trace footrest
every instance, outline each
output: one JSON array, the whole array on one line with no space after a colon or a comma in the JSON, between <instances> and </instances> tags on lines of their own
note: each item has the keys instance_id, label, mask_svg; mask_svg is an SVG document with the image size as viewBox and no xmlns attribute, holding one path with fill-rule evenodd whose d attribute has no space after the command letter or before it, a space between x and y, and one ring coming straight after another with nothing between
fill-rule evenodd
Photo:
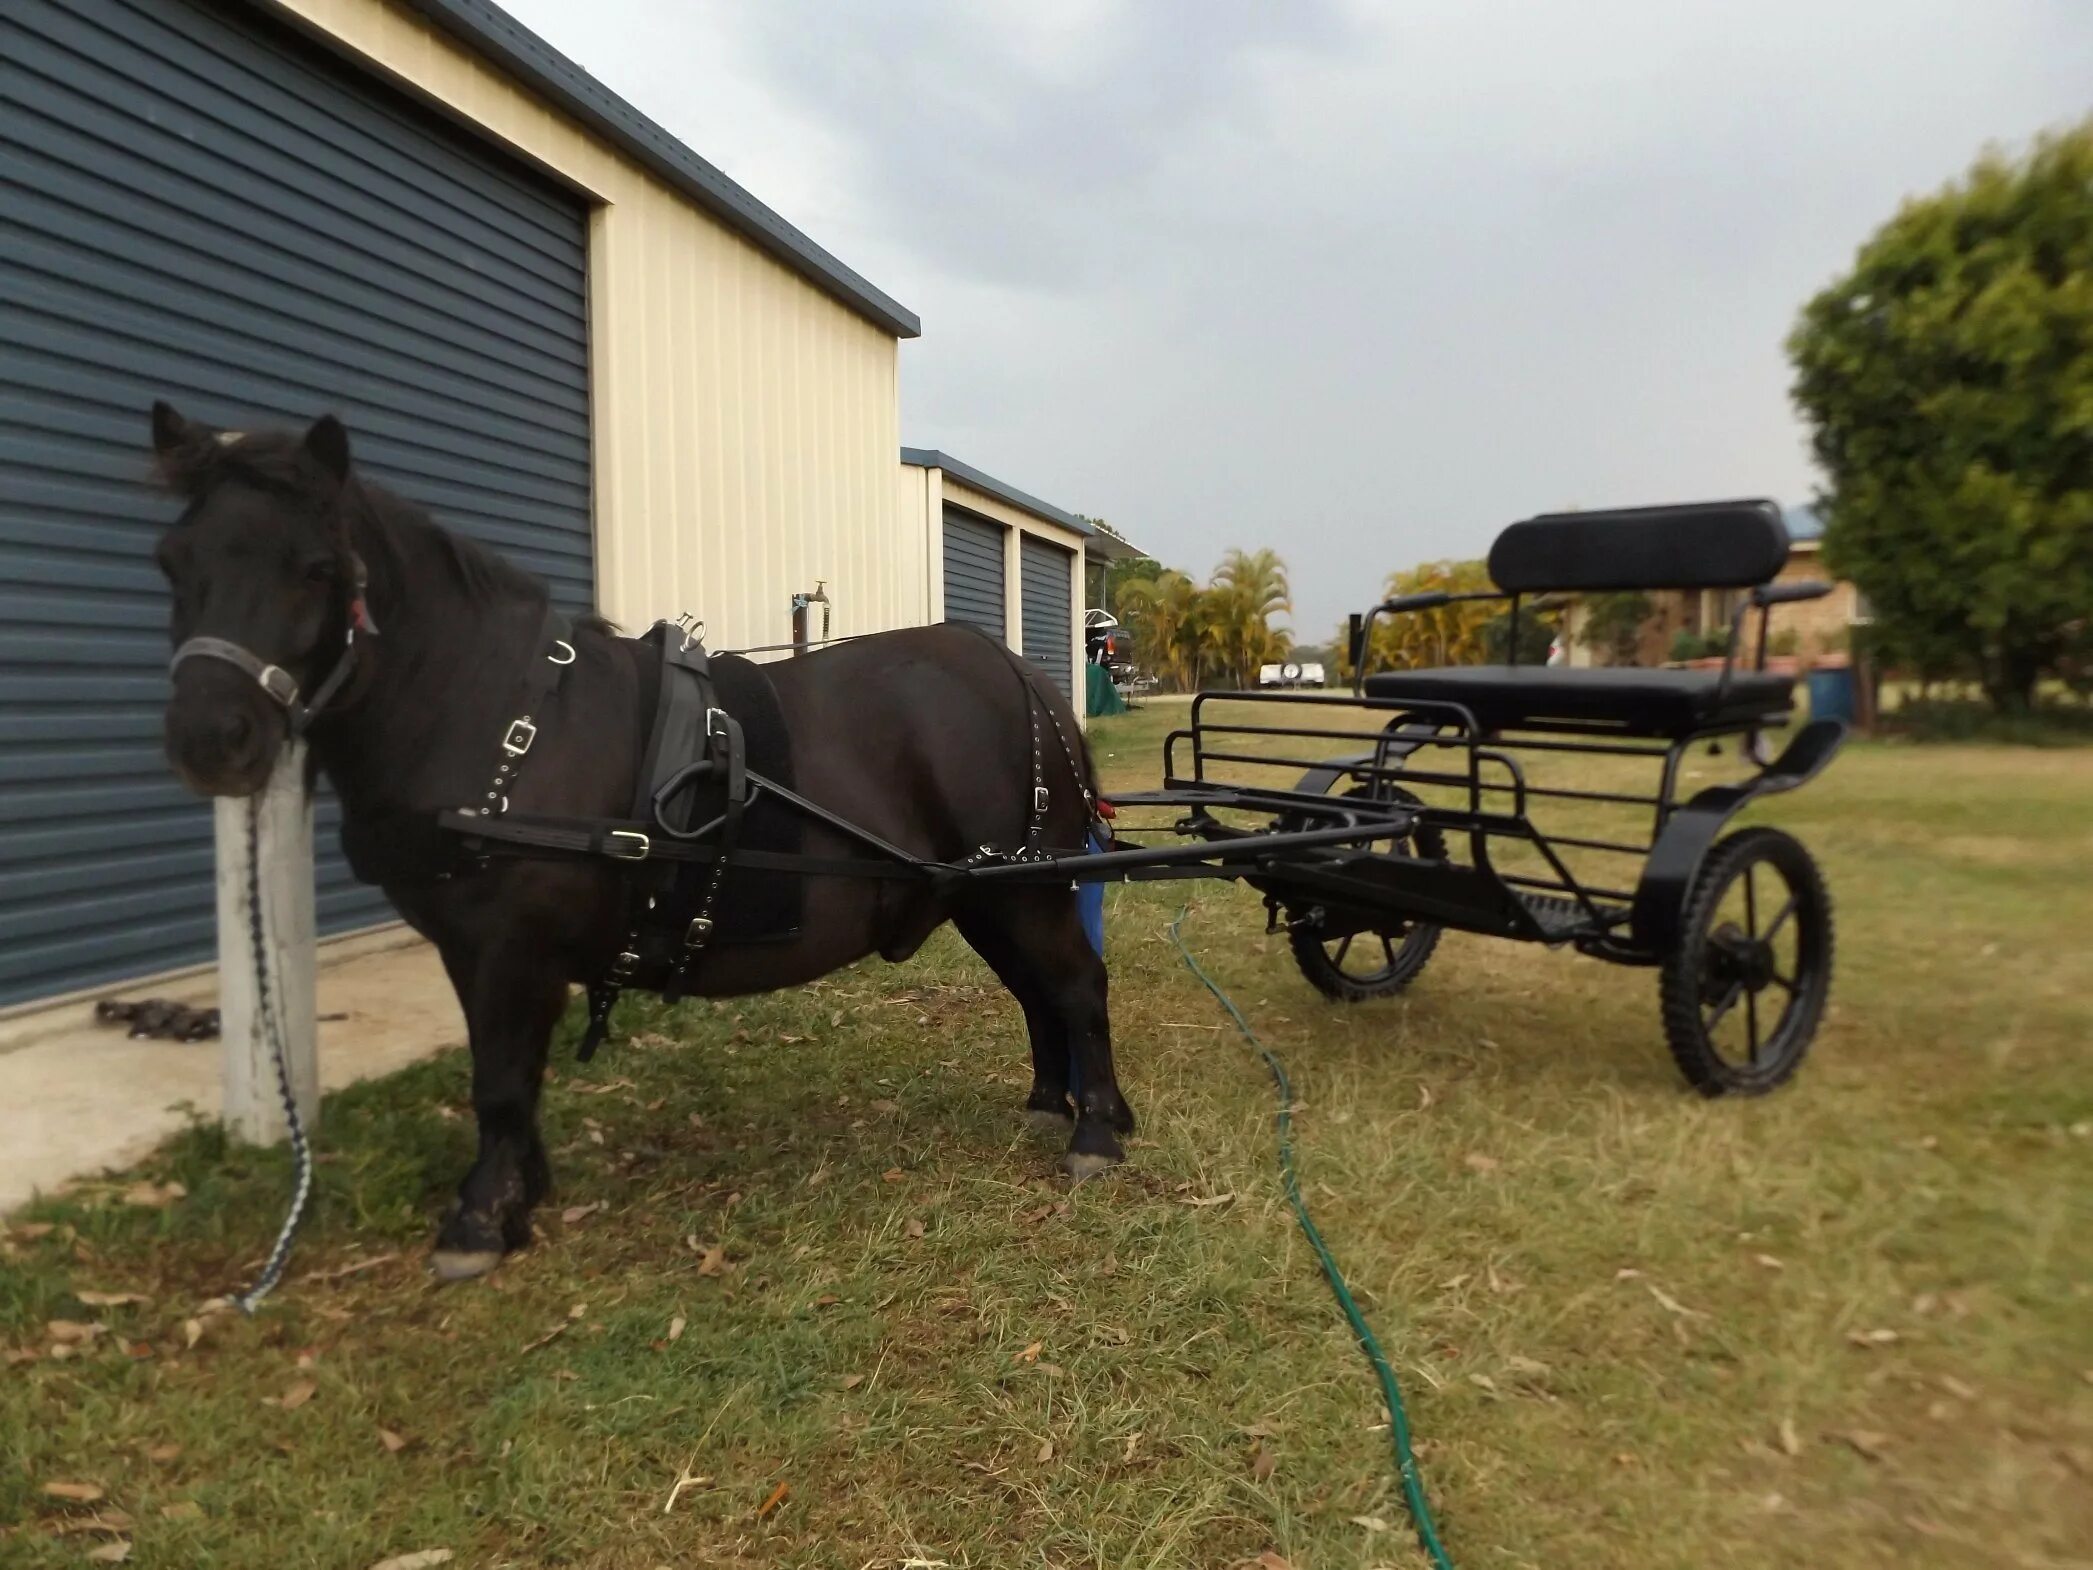
<instances>
[{"instance_id":1,"label":"footrest","mask_svg":"<svg viewBox=\"0 0 2093 1570\"><path fill-rule=\"evenodd\" d=\"M1593 931L1595 924L1583 905L1571 898L1519 890L1515 896L1549 941L1569 938ZM1599 905L1597 927L1604 929L1626 920L1629 912Z\"/></svg>"}]
</instances>

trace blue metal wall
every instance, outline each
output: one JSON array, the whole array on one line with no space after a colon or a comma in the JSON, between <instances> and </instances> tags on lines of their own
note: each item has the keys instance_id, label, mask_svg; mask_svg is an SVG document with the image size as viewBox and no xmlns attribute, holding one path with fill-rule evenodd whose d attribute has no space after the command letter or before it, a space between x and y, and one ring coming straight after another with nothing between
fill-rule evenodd
<instances>
[{"instance_id":1,"label":"blue metal wall","mask_svg":"<svg viewBox=\"0 0 2093 1570\"><path fill-rule=\"evenodd\" d=\"M209 959L214 947L210 812L174 785L159 750L168 643L163 589L148 552L175 507L147 487L147 407L157 395L210 422L242 427L342 414L364 470L547 578L564 605L592 604L585 209L578 199L254 11L179 0L8 0L0 9L0 1005ZM352 882L334 844L332 803L321 802L319 916L325 930L385 919L383 899Z\"/></svg>"},{"instance_id":2,"label":"blue metal wall","mask_svg":"<svg viewBox=\"0 0 2093 1570\"><path fill-rule=\"evenodd\" d=\"M1074 633L1071 604L1071 552L1027 534L1020 541L1022 647L1025 656L1040 665L1073 701L1072 648Z\"/></svg>"},{"instance_id":3,"label":"blue metal wall","mask_svg":"<svg viewBox=\"0 0 2093 1570\"><path fill-rule=\"evenodd\" d=\"M1000 640L1005 636L1005 584L1004 527L946 507L943 520L944 620L972 623Z\"/></svg>"}]
</instances>

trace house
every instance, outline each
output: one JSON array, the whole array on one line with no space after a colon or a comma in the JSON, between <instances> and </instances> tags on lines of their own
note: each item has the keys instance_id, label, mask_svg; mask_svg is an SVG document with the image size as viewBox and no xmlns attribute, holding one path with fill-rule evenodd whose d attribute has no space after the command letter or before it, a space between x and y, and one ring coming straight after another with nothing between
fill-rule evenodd
<instances>
[{"instance_id":1,"label":"house","mask_svg":"<svg viewBox=\"0 0 2093 1570\"><path fill-rule=\"evenodd\" d=\"M1851 626L1866 619L1865 605L1854 583L1830 577L1821 564L1823 524L1813 506L1799 505L1783 510L1791 543L1789 559L1777 578L1780 583L1824 578L1832 583L1832 593L1820 599L1778 606L1772 612L1770 638L1806 661L1843 649ZM1651 612L1640 628L1633 664L1656 665L1670 661L1682 631L1704 639L1725 637L1746 590L1650 591ZM1578 666L1613 662L1585 641L1590 609L1588 596L1569 600L1561 625L1569 663ZM1749 635L1756 638L1756 616L1748 625Z\"/></svg>"}]
</instances>

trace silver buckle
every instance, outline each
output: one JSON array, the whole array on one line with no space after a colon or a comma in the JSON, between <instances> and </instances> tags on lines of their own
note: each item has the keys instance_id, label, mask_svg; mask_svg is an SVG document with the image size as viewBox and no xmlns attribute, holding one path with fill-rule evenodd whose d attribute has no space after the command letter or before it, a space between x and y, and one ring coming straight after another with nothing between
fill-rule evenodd
<instances>
[{"instance_id":1,"label":"silver buckle","mask_svg":"<svg viewBox=\"0 0 2093 1570\"><path fill-rule=\"evenodd\" d=\"M528 752L537 733L537 729L527 716L513 720L502 742L503 751L513 757L520 757Z\"/></svg>"},{"instance_id":2,"label":"silver buckle","mask_svg":"<svg viewBox=\"0 0 2093 1570\"><path fill-rule=\"evenodd\" d=\"M296 679L288 672L272 663L264 666L257 674L257 681L264 691L281 706L289 708L297 701L298 689Z\"/></svg>"},{"instance_id":3,"label":"silver buckle","mask_svg":"<svg viewBox=\"0 0 2093 1570\"><path fill-rule=\"evenodd\" d=\"M651 850L651 842L648 835L642 832L623 830L612 830L605 837L603 853L615 859L638 861L647 859Z\"/></svg>"},{"instance_id":4,"label":"silver buckle","mask_svg":"<svg viewBox=\"0 0 2093 1570\"><path fill-rule=\"evenodd\" d=\"M1033 793L1033 813L1038 814L1045 814L1049 808L1049 793L1047 788L1043 786L1036 786Z\"/></svg>"},{"instance_id":5,"label":"silver buckle","mask_svg":"<svg viewBox=\"0 0 2093 1570\"><path fill-rule=\"evenodd\" d=\"M699 916L692 920L687 930L685 941L686 947L695 948L701 947L708 941L713 929L713 922L709 917Z\"/></svg>"},{"instance_id":6,"label":"silver buckle","mask_svg":"<svg viewBox=\"0 0 2093 1570\"><path fill-rule=\"evenodd\" d=\"M706 734L708 738L725 735L727 715L725 710L715 707L709 707L706 712Z\"/></svg>"},{"instance_id":7,"label":"silver buckle","mask_svg":"<svg viewBox=\"0 0 2093 1570\"><path fill-rule=\"evenodd\" d=\"M634 951L626 950L621 952L615 957L609 972L609 979L622 982L631 976L640 962L640 956Z\"/></svg>"},{"instance_id":8,"label":"silver buckle","mask_svg":"<svg viewBox=\"0 0 2093 1570\"><path fill-rule=\"evenodd\" d=\"M575 650L572 644L564 640L554 639L553 643L556 650L564 650L566 658L559 658L554 654L548 653L547 657L550 662L559 666L565 666L573 664L575 659Z\"/></svg>"}]
</instances>

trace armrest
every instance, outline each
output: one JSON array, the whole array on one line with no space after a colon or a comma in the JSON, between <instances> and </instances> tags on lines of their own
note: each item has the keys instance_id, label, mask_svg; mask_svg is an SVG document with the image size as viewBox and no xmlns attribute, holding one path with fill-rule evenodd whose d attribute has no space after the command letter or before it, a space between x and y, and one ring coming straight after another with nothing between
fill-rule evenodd
<instances>
[{"instance_id":1,"label":"armrest","mask_svg":"<svg viewBox=\"0 0 2093 1570\"><path fill-rule=\"evenodd\" d=\"M1833 586L1823 580L1800 580L1791 582L1762 585L1752 591L1752 604L1761 607L1819 599L1830 594Z\"/></svg>"},{"instance_id":2,"label":"armrest","mask_svg":"<svg viewBox=\"0 0 2093 1570\"><path fill-rule=\"evenodd\" d=\"M1433 591L1394 598L1384 602L1376 608L1376 614L1396 614L1440 607L1445 604L1508 598L1503 593L1494 590L1456 593Z\"/></svg>"}]
</instances>

